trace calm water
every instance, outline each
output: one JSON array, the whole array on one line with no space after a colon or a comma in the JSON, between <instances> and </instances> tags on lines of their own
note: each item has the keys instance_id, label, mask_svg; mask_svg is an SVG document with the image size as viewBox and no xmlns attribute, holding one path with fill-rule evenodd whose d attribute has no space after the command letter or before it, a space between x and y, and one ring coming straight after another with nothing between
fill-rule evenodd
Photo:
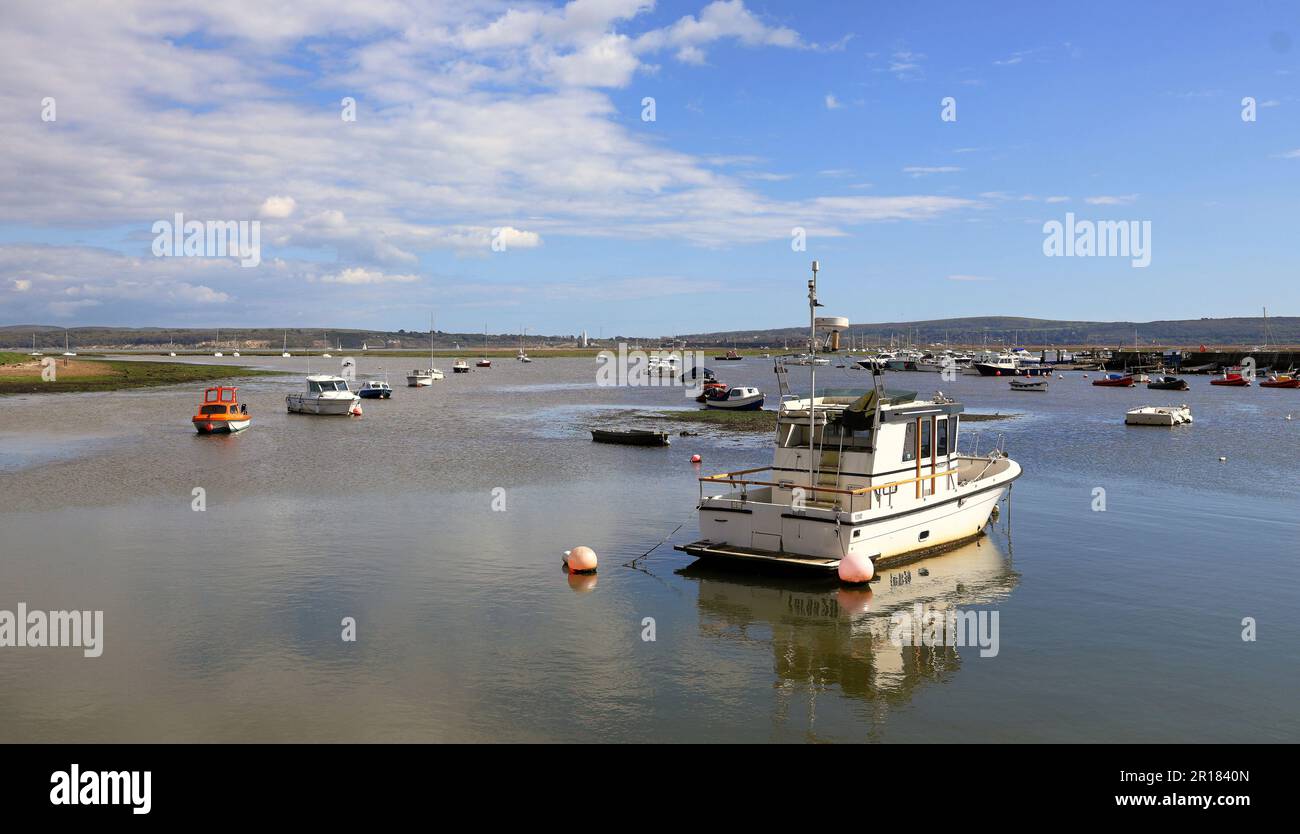
<instances>
[{"instance_id":1,"label":"calm water","mask_svg":"<svg viewBox=\"0 0 1300 834\"><path fill-rule=\"evenodd\" d=\"M1018 419L979 424L983 450L999 435L1026 471L994 530L979 542L912 567L912 583L857 593L830 583L702 569L670 546L694 539L697 475L770 464L766 435L677 437L668 450L592 445L586 427L625 419L632 409L686 407L679 389L597 389L591 359L548 359L448 377L430 389L407 389L396 372L392 401L365 401L363 419L288 416L282 402L301 376L257 378L240 386L255 425L239 437L198 438L188 423L198 388L0 398L0 608L103 609L105 654L90 660L74 649L0 649L0 741L361 740L907 741L1297 740L1300 735L1300 626L1296 614L1300 550L1300 391L1216 389L1194 376L1186 393L1095 389L1074 372L1043 394L1009 392L1005 380L891 373L889 387L954 393L973 411L1020 413ZM917 601L1000 612L999 654L985 658L975 648L897 649L885 639L889 615ZM1197 424L1174 430L1123 426L1123 411L1137 404L1191 404ZM602 569L595 579L562 574L561 552L580 543L597 549ZM728 381L775 390L769 362L718 363ZM866 386L864 372L820 371L818 384ZM358 642L340 640L343 617L357 618ZM1258 642L1241 641L1243 617L1257 619ZM243 359L249 361L302 371L304 360ZM206 490L206 512L191 510L193 489ZM1096 486L1106 490L1106 512L1091 511ZM655 620L656 641L641 640L645 617ZM620 566L668 539L635 569ZM496 489L504 490L505 511L493 511ZM394 370L418 361L387 359Z\"/></svg>"}]
</instances>

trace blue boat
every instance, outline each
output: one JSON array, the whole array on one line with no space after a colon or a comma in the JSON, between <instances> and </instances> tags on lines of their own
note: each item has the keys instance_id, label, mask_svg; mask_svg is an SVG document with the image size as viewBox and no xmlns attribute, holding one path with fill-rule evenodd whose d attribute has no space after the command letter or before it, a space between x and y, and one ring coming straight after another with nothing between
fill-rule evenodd
<instances>
[{"instance_id":1,"label":"blue boat","mask_svg":"<svg viewBox=\"0 0 1300 834\"><path fill-rule=\"evenodd\" d=\"M358 396L368 399L386 399L391 398L392 393L392 389L386 381L378 380L367 380L356 392Z\"/></svg>"}]
</instances>

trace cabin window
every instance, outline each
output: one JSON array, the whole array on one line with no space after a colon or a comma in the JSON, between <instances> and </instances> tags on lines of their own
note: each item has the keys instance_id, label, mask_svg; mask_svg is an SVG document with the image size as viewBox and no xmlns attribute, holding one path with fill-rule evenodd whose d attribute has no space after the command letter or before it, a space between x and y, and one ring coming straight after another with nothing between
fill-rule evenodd
<instances>
[{"instance_id":1,"label":"cabin window","mask_svg":"<svg viewBox=\"0 0 1300 834\"><path fill-rule=\"evenodd\" d=\"M915 421L911 421L906 424L906 430L903 447L903 453L902 460L906 462L915 460L916 454L916 425Z\"/></svg>"},{"instance_id":2,"label":"cabin window","mask_svg":"<svg viewBox=\"0 0 1300 834\"><path fill-rule=\"evenodd\" d=\"M321 383L313 381L309 383L309 392L314 393L318 393L322 391Z\"/></svg>"},{"instance_id":3,"label":"cabin window","mask_svg":"<svg viewBox=\"0 0 1300 834\"><path fill-rule=\"evenodd\" d=\"M946 457L949 453L948 421L945 417L937 421L936 438L937 455L940 457Z\"/></svg>"},{"instance_id":4,"label":"cabin window","mask_svg":"<svg viewBox=\"0 0 1300 834\"><path fill-rule=\"evenodd\" d=\"M208 415L217 414L222 414L226 413L226 407L222 405L205 405L200 408L200 413Z\"/></svg>"},{"instance_id":5,"label":"cabin window","mask_svg":"<svg viewBox=\"0 0 1300 834\"><path fill-rule=\"evenodd\" d=\"M234 397L234 392L231 390L223 390L221 393L221 397L222 401L227 402L233 401Z\"/></svg>"},{"instance_id":6,"label":"cabin window","mask_svg":"<svg viewBox=\"0 0 1300 834\"><path fill-rule=\"evenodd\" d=\"M921 424L921 455L922 459L928 459L932 456L931 435L931 420L922 417Z\"/></svg>"}]
</instances>

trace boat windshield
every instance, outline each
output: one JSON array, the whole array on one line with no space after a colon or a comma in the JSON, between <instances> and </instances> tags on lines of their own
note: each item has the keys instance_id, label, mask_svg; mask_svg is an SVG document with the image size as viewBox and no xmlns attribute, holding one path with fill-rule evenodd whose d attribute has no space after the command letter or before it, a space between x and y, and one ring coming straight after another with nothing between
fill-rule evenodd
<instances>
[{"instance_id":1,"label":"boat windshield","mask_svg":"<svg viewBox=\"0 0 1300 834\"><path fill-rule=\"evenodd\" d=\"M200 413L205 415L220 414L225 414L227 409L225 405L205 405L200 408Z\"/></svg>"}]
</instances>

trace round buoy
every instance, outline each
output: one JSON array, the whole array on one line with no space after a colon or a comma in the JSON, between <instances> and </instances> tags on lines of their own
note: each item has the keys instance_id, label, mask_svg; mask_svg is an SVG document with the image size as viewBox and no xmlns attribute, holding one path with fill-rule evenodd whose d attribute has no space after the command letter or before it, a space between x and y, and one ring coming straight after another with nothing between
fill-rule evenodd
<instances>
[{"instance_id":1,"label":"round buoy","mask_svg":"<svg viewBox=\"0 0 1300 834\"><path fill-rule=\"evenodd\" d=\"M565 552L565 562L572 573L595 573L597 569L597 556L591 548L584 546L580 546Z\"/></svg>"},{"instance_id":2,"label":"round buoy","mask_svg":"<svg viewBox=\"0 0 1300 834\"><path fill-rule=\"evenodd\" d=\"M869 557L850 554L841 559L838 568L838 575L841 581L852 584L860 584L868 582L874 577L874 565Z\"/></svg>"},{"instance_id":3,"label":"round buoy","mask_svg":"<svg viewBox=\"0 0 1300 834\"><path fill-rule=\"evenodd\" d=\"M998 370L995 372L995 376L1001 376L1002 374L1003 373L999 370Z\"/></svg>"},{"instance_id":4,"label":"round buoy","mask_svg":"<svg viewBox=\"0 0 1300 834\"><path fill-rule=\"evenodd\" d=\"M690 463L700 463L702 460L702 456L699 454L693 454L690 459Z\"/></svg>"},{"instance_id":5,"label":"round buoy","mask_svg":"<svg viewBox=\"0 0 1300 834\"><path fill-rule=\"evenodd\" d=\"M350 411L351 416L361 417L363 414L361 406L360 406L359 402L353 405Z\"/></svg>"},{"instance_id":6,"label":"round buoy","mask_svg":"<svg viewBox=\"0 0 1300 834\"><path fill-rule=\"evenodd\" d=\"M213 429L213 424L210 422L204 424L205 431L211 432Z\"/></svg>"}]
</instances>

